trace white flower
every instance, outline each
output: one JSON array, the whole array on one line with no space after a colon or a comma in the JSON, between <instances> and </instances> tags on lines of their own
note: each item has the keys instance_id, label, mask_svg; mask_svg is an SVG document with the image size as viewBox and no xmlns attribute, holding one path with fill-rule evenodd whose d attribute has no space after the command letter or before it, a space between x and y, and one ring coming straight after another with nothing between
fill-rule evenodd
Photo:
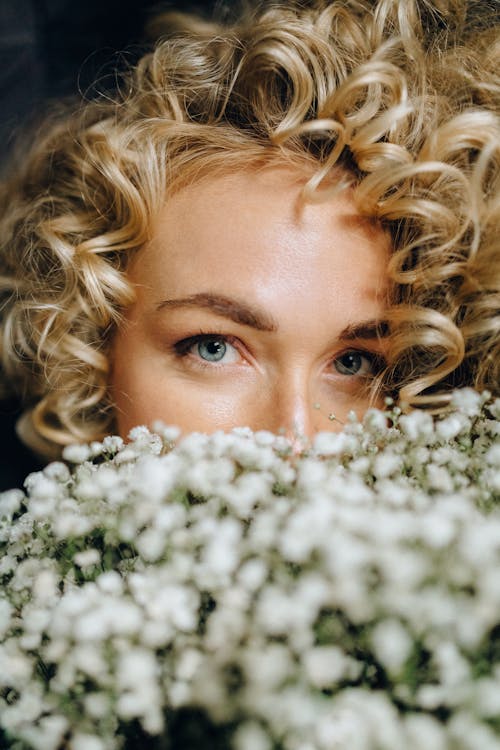
<instances>
[{"instance_id":1,"label":"white flower","mask_svg":"<svg viewBox=\"0 0 500 750\"><path fill-rule=\"evenodd\" d=\"M172 623L164 622L160 620L148 620L144 622L139 636L141 644L152 649L160 649L170 644L173 640L176 634L175 628Z\"/></svg>"},{"instance_id":2,"label":"white flower","mask_svg":"<svg viewBox=\"0 0 500 750\"><path fill-rule=\"evenodd\" d=\"M68 509L66 511L54 516L53 527L54 533L59 539L73 537L83 536L91 531L93 524L91 519L85 517L77 510Z\"/></svg>"},{"instance_id":3,"label":"white flower","mask_svg":"<svg viewBox=\"0 0 500 750\"><path fill-rule=\"evenodd\" d=\"M138 427L128 445L113 437L65 452L77 463L72 472L59 461L26 478L27 496L18 491L0 495L0 724L24 750L58 750L62 742L71 750L117 750L135 720L161 745L164 713L182 707L204 709L215 723L235 724L234 750L371 750L499 750L500 678L496 641L500 623L499 400L467 392L453 397L456 409L437 421L419 410L406 415L369 411L362 424L351 416L341 433L320 435L297 456L283 437L243 429L209 435L193 434L179 439L178 431L162 427L162 435ZM446 722L434 717L446 711Z\"/></svg>"},{"instance_id":4,"label":"white flower","mask_svg":"<svg viewBox=\"0 0 500 750\"><path fill-rule=\"evenodd\" d=\"M320 688L326 688L332 686L343 678L349 670L349 661L346 657L345 653L339 648L335 646L319 646L309 649L304 656L304 667L308 678L313 686Z\"/></svg>"},{"instance_id":5,"label":"white flower","mask_svg":"<svg viewBox=\"0 0 500 750\"><path fill-rule=\"evenodd\" d=\"M128 437L133 442L133 448L139 452L153 453L157 455L161 452L163 445L160 436L150 432L148 428L144 426L138 426L130 430Z\"/></svg>"},{"instance_id":6,"label":"white flower","mask_svg":"<svg viewBox=\"0 0 500 750\"><path fill-rule=\"evenodd\" d=\"M452 440L463 431L467 429L469 425L467 418L461 414L455 413L438 421L436 425L436 434L444 442Z\"/></svg>"},{"instance_id":7,"label":"white flower","mask_svg":"<svg viewBox=\"0 0 500 750\"><path fill-rule=\"evenodd\" d=\"M161 696L158 681L158 666L153 655L148 649L135 647L120 656L117 668L117 681L120 692L117 702L117 711L119 716L124 719L139 718L145 730L153 734L157 734L163 729L163 717L161 709Z\"/></svg>"},{"instance_id":8,"label":"white flower","mask_svg":"<svg viewBox=\"0 0 500 750\"><path fill-rule=\"evenodd\" d=\"M94 476L88 476L77 480L75 488L75 496L82 502L90 502L100 500L103 495L101 487L96 483L94 481Z\"/></svg>"},{"instance_id":9,"label":"white flower","mask_svg":"<svg viewBox=\"0 0 500 750\"><path fill-rule=\"evenodd\" d=\"M489 410L495 419L500 419L500 398L495 398L488 406Z\"/></svg>"},{"instance_id":10,"label":"white flower","mask_svg":"<svg viewBox=\"0 0 500 750\"><path fill-rule=\"evenodd\" d=\"M24 494L21 490L13 489L0 494L0 518L12 519L12 516L20 510L21 504L24 498Z\"/></svg>"},{"instance_id":11,"label":"white flower","mask_svg":"<svg viewBox=\"0 0 500 750\"><path fill-rule=\"evenodd\" d=\"M176 677L181 680L188 681L193 679L201 664L203 657L202 653L198 650L193 648L187 648L180 655L176 670Z\"/></svg>"},{"instance_id":12,"label":"white flower","mask_svg":"<svg viewBox=\"0 0 500 750\"><path fill-rule=\"evenodd\" d=\"M421 520L420 529L425 542L432 548L442 548L450 544L455 534L455 525L452 519L443 514L434 513L430 513Z\"/></svg>"},{"instance_id":13,"label":"white flower","mask_svg":"<svg viewBox=\"0 0 500 750\"><path fill-rule=\"evenodd\" d=\"M33 600L39 604L43 604L47 606L53 605L60 596L60 592L59 587L60 579L55 569L41 569L34 579L32 586L32 592Z\"/></svg>"},{"instance_id":14,"label":"white flower","mask_svg":"<svg viewBox=\"0 0 500 750\"><path fill-rule=\"evenodd\" d=\"M33 665L31 659L25 654L14 639L9 639L0 645L0 685L14 688L20 690L28 683L33 671Z\"/></svg>"},{"instance_id":15,"label":"white flower","mask_svg":"<svg viewBox=\"0 0 500 750\"><path fill-rule=\"evenodd\" d=\"M49 610L37 607L34 603L29 603L23 610L22 615L24 631L28 634L42 633L50 622L50 612Z\"/></svg>"},{"instance_id":16,"label":"white flower","mask_svg":"<svg viewBox=\"0 0 500 750\"><path fill-rule=\"evenodd\" d=\"M410 713L403 718L406 737L403 747L407 750L446 750L449 746L446 737L444 725L430 715L415 713Z\"/></svg>"},{"instance_id":17,"label":"white flower","mask_svg":"<svg viewBox=\"0 0 500 750\"><path fill-rule=\"evenodd\" d=\"M257 445L266 446L274 446L277 436L271 432L265 430L261 430L254 433L254 438Z\"/></svg>"},{"instance_id":18,"label":"white flower","mask_svg":"<svg viewBox=\"0 0 500 750\"><path fill-rule=\"evenodd\" d=\"M263 559L253 558L242 564L237 574L237 581L243 586L245 590L253 592L262 586L268 574L268 568Z\"/></svg>"},{"instance_id":19,"label":"white flower","mask_svg":"<svg viewBox=\"0 0 500 750\"><path fill-rule=\"evenodd\" d=\"M475 685L474 696L474 701L479 715L495 720L500 714L500 675L497 679L491 678L482 678L477 681Z\"/></svg>"},{"instance_id":20,"label":"white flower","mask_svg":"<svg viewBox=\"0 0 500 750\"><path fill-rule=\"evenodd\" d=\"M295 615L296 607L291 599L280 589L276 586L268 586L262 593L259 599L257 611L257 618L259 625L266 634L273 636L283 635L289 632Z\"/></svg>"},{"instance_id":21,"label":"white flower","mask_svg":"<svg viewBox=\"0 0 500 750\"><path fill-rule=\"evenodd\" d=\"M398 454L387 451L375 458L372 468L373 475L378 479L383 479L401 472L401 458Z\"/></svg>"},{"instance_id":22,"label":"white flower","mask_svg":"<svg viewBox=\"0 0 500 750\"><path fill-rule=\"evenodd\" d=\"M232 461L221 459L214 461L206 459L200 459L186 469L184 480L187 488L195 495L208 496L216 492L218 486L223 486L232 480L234 474L235 468Z\"/></svg>"},{"instance_id":23,"label":"white flower","mask_svg":"<svg viewBox=\"0 0 500 750\"><path fill-rule=\"evenodd\" d=\"M479 415L482 405L485 400L483 396L475 391L471 388L465 388L453 392L451 404L462 413L472 417Z\"/></svg>"},{"instance_id":24,"label":"white flower","mask_svg":"<svg viewBox=\"0 0 500 750\"><path fill-rule=\"evenodd\" d=\"M449 720L449 735L452 746L458 746L467 750L498 750L499 746L498 737L487 725L480 723L469 713L464 711L456 714Z\"/></svg>"},{"instance_id":25,"label":"white flower","mask_svg":"<svg viewBox=\"0 0 500 750\"><path fill-rule=\"evenodd\" d=\"M255 722L246 722L238 727L234 737L234 746L235 750L272 750L272 742L268 735L260 725Z\"/></svg>"},{"instance_id":26,"label":"white flower","mask_svg":"<svg viewBox=\"0 0 500 750\"><path fill-rule=\"evenodd\" d=\"M402 668L410 655L413 645L413 641L405 627L398 621L393 619L380 621L374 628L371 634L371 640L373 644L375 654L384 667L391 673L398 673Z\"/></svg>"},{"instance_id":27,"label":"white flower","mask_svg":"<svg viewBox=\"0 0 500 750\"><path fill-rule=\"evenodd\" d=\"M455 643L448 641L438 645L434 651L434 658L439 669L442 682L444 686L462 686L468 683L470 676L470 668L466 660L457 647Z\"/></svg>"},{"instance_id":28,"label":"white flower","mask_svg":"<svg viewBox=\"0 0 500 750\"><path fill-rule=\"evenodd\" d=\"M319 456L335 456L340 454L354 451L357 446L356 438L346 432L334 433L326 432L322 432L315 435L313 442L313 449L315 454Z\"/></svg>"},{"instance_id":29,"label":"white flower","mask_svg":"<svg viewBox=\"0 0 500 750\"><path fill-rule=\"evenodd\" d=\"M384 413L377 409L368 409L363 419L363 426L369 428L373 433L379 435L387 432L389 428L387 416Z\"/></svg>"},{"instance_id":30,"label":"white flower","mask_svg":"<svg viewBox=\"0 0 500 750\"><path fill-rule=\"evenodd\" d=\"M152 681L155 682L158 672L158 666L148 650L139 648L135 648L122 654L119 661L118 672L118 684L122 690L130 690L134 691L141 690L143 685L147 684Z\"/></svg>"},{"instance_id":31,"label":"white flower","mask_svg":"<svg viewBox=\"0 0 500 750\"><path fill-rule=\"evenodd\" d=\"M78 553L73 558L76 565L77 565L81 568L88 568L99 564L101 560L101 556L100 551L94 548L90 548Z\"/></svg>"},{"instance_id":32,"label":"white flower","mask_svg":"<svg viewBox=\"0 0 500 750\"><path fill-rule=\"evenodd\" d=\"M124 590L124 585L122 577L114 569L100 574L96 581L97 585L101 591L107 594L114 595L121 595Z\"/></svg>"},{"instance_id":33,"label":"white flower","mask_svg":"<svg viewBox=\"0 0 500 750\"><path fill-rule=\"evenodd\" d=\"M167 445L176 442L179 438L181 434L181 431L178 427L170 425L166 425L160 420L155 420L152 425L154 432L158 434L163 440Z\"/></svg>"},{"instance_id":34,"label":"white flower","mask_svg":"<svg viewBox=\"0 0 500 750\"><path fill-rule=\"evenodd\" d=\"M272 690L282 685L293 672L293 659L288 649L282 644L272 642L265 645L261 644L250 646L242 652L241 656L246 677L256 685L258 691Z\"/></svg>"},{"instance_id":35,"label":"white flower","mask_svg":"<svg viewBox=\"0 0 500 750\"><path fill-rule=\"evenodd\" d=\"M28 743L33 750L57 750L61 745L64 735L68 728L69 722L64 716L52 715L40 718L36 725L26 726L21 729L20 734L23 740Z\"/></svg>"},{"instance_id":36,"label":"white flower","mask_svg":"<svg viewBox=\"0 0 500 750\"><path fill-rule=\"evenodd\" d=\"M13 608L9 601L3 598L0 598L0 638L4 637L8 630L10 626L12 613L13 613Z\"/></svg>"},{"instance_id":37,"label":"white flower","mask_svg":"<svg viewBox=\"0 0 500 750\"><path fill-rule=\"evenodd\" d=\"M197 609L199 605L199 598L191 588L166 582L159 585L161 578L156 583L154 579L149 580L140 575L135 575L129 582L138 602L143 603L148 615L157 620L170 623L180 630L189 632L195 629L197 622ZM141 592L144 583L146 588Z\"/></svg>"},{"instance_id":38,"label":"white flower","mask_svg":"<svg viewBox=\"0 0 500 750\"><path fill-rule=\"evenodd\" d=\"M105 743L97 736L88 734L78 733L72 739L70 745L70 750L107 750Z\"/></svg>"},{"instance_id":39,"label":"white flower","mask_svg":"<svg viewBox=\"0 0 500 750\"><path fill-rule=\"evenodd\" d=\"M64 447L62 452L63 458L67 461L71 463L79 464L84 462L90 458L92 454L92 452L89 445L83 444L76 444L70 445Z\"/></svg>"},{"instance_id":40,"label":"white flower","mask_svg":"<svg viewBox=\"0 0 500 750\"><path fill-rule=\"evenodd\" d=\"M266 473L252 471L240 475L228 487L222 487L218 491L231 509L239 518L246 519L250 517L257 503L271 491L272 487L272 477Z\"/></svg>"},{"instance_id":41,"label":"white flower","mask_svg":"<svg viewBox=\"0 0 500 750\"><path fill-rule=\"evenodd\" d=\"M452 478L446 469L433 463L429 463L426 468L427 470L427 476L429 487L430 488L444 493L453 491L454 485Z\"/></svg>"},{"instance_id":42,"label":"white flower","mask_svg":"<svg viewBox=\"0 0 500 750\"><path fill-rule=\"evenodd\" d=\"M297 563L306 561L317 546L322 546L323 542L322 536L324 531L329 529L335 514L335 508L330 498L314 492L314 496L310 499L309 504L297 510L288 518L285 526L280 535L279 546L285 558Z\"/></svg>"},{"instance_id":43,"label":"white flower","mask_svg":"<svg viewBox=\"0 0 500 750\"><path fill-rule=\"evenodd\" d=\"M90 718L97 719L102 719L109 715L111 708L111 702L110 698L107 694L100 692L102 693L90 693L86 694L84 700L85 708Z\"/></svg>"},{"instance_id":44,"label":"white flower","mask_svg":"<svg viewBox=\"0 0 500 750\"><path fill-rule=\"evenodd\" d=\"M167 541L164 533L161 529L154 528L148 528L139 535L136 540L135 545L139 553L146 562L153 562L161 558L163 552Z\"/></svg>"},{"instance_id":45,"label":"white flower","mask_svg":"<svg viewBox=\"0 0 500 750\"><path fill-rule=\"evenodd\" d=\"M229 518L225 518L218 523L214 534L203 551L201 558L200 564L203 569L203 574L209 577L213 575L217 578L228 575L235 570L239 560L238 546L241 540L242 530L242 526L237 520Z\"/></svg>"},{"instance_id":46,"label":"white flower","mask_svg":"<svg viewBox=\"0 0 500 750\"><path fill-rule=\"evenodd\" d=\"M72 625L75 638L84 642L93 641L100 641L106 638L111 634L132 635L139 633L142 625L142 614L140 609L131 601L124 598L112 598L104 596L96 600L92 608L79 616Z\"/></svg>"},{"instance_id":47,"label":"white flower","mask_svg":"<svg viewBox=\"0 0 500 750\"><path fill-rule=\"evenodd\" d=\"M97 682L105 680L109 672L109 670L103 650L98 648L95 643L80 643L73 647L71 653L71 661L75 668L82 673L91 677Z\"/></svg>"},{"instance_id":48,"label":"white flower","mask_svg":"<svg viewBox=\"0 0 500 750\"><path fill-rule=\"evenodd\" d=\"M388 750L400 750L403 746L403 734L396 710L387 697L381 691L353 690L348 689L340 694L337 699L333 701L333 709L331 715L330 736L333 741L337 743L339 750L346 748L375 748L382 747ZM325 732L323 739L323 747L327 750L328 736ZM335 725L337 718L342 727L337 727L337 737Z\"/></svg>"},{"instance_id":49,"label":"white flower","mask_svg":"<svg viewBox=\"0 0 500 750\"><path fill-rule=\"evenodd\" d=\"M103 440L102 444L104 451L113 454L121 450L124 446L124 442L122 438L118 436L114 435L112 436L106 436Z\"/></svg>"},{"instance_id":50,"label":"white flower","mask_svg":"<svg viewBox=\"0 0 500 750\"><path fill-rule=\"evenodd\" d=\"M497 444L490 447L485 454L484 458L487 463L493 466L500 468L500 443Z\"/></svg>"},{"instance_id":51,"label":"white flower","mask_svg":"<svg viewBox=\"0 0 500 750\"><path fill-rule=\"evenodd\" d=\"M401 416L399 420L399 425L402 432L410 441L417 443L432 440L434 433L434 423L431 415L426 412L417 409L410 414Z\"/></svg>"}]
</instances>

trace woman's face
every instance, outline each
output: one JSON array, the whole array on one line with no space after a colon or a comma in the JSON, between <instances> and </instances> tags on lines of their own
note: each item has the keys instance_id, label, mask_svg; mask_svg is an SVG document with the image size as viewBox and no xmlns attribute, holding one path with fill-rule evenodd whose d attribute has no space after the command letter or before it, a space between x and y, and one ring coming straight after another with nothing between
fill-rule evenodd
<instances>
[{"instance_id":1,"label":"woman's face","mask_svg":"<svg viewBox=\"0 0 500 750\"><path fill-rule=\"evenodd\" d=\"M276 168L257 173L239 173L203 181L185 188L168 200L153 229L153 240L135 256L128 275L137 288L137 300L128 310L113 343L111 383L119 431L124 437L135 424L151 424L156 418L185 430L209 432L241 426L284 433L296 440L321 430L339 430L351 408L361 415L371 403L366 389L383 359L384 343L377 335L377 325L382 321L386 299L386 268L390 241L380 228L362 218L346 195L318 204L305 204L300 201L301 180L296 172Z\"/></svg>"}]
</instances>

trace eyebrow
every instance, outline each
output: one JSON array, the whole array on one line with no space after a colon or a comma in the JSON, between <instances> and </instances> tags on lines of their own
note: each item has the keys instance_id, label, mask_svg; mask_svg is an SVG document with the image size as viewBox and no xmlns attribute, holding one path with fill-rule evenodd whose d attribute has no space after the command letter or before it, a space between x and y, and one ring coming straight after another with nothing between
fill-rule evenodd
<instances>
[{"instance_id":1,"label":"eyebrow","mask_svg":"<svg viewBox=\"0 0 500 750\"><path fill-rule=\"evenodd\" d=\"M184 297L163 300L156 307L156 312L166 309L193 308L200 308L209 310L215 314L261 331L275 332L279 329L276 322L270 315L236 299L223 295L206 292L202 292ZM388 333L388 324L384 321L373 319L347 325L340 333L339 340L351 341L360 339L369 340L384 338Z\"/></svg>"},{"instance_id":2,"label":"eyebrow","mask_svg":"<svg viewBox=\"0 0 500 750\"><path fill-rule=\"evenodd\" d=\"M350 324L344 328L339 337L339 339L347 341L363 339L367 340L380 339L387 337L389 332L389 327L386 321L373 319L354 324Z\"/></svg>"},{"instance_id":3,"label":"eyebrow","mask_svg":"<svg viewBox=\"0 0 500 750\"><path fill-rule=\"evenodd\" d=\"M271 316L235 299L222 295L210 293L198 293L183 298L169 299L163 301L158 304L156 310L190 307L207 309L216 314L230 319L237 323L245 325L261 331L275 332L278 328L277 324Z\"/></svg>"}]
</instances>

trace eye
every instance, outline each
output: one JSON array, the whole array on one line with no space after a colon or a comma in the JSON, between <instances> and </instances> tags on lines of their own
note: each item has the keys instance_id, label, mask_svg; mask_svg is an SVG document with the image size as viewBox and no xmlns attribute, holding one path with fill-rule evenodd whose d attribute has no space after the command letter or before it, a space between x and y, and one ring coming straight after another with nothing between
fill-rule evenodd
<instances>
[{"instance_id":1,"label":"eye","mask_svg":"<svg viewBox=\"0 0 500 750\"><path fill-rule=\"evenodd\" d=\"M196 345L195 348L201 358L211 362L219 362L225 357L228 347L224 340L217 338L200 340Z\"/></svg>"},{"instance_id":2,"label":"eye","mask_svg":"<svg viewBox=\"0 0 500 750\"><path fill-rule=\"evenodd\" d=\"M333 364L336 371L340 374L346 376L366 376L373 375L380 370L382 366L382 362L380 357L373 353L364 352L356 350L348 350L333 360Z\"/></svg>"},{"instance_id":3,"label":"eye","mask_svg":"<svg viewBox=\"0 0 500 750\"><path fill-rule=\"evenodd\" d=\"M237 350L226 337L220 335L200 334L182 340L175 345L176 352L181 356L191 355L208 363L217 363L221 362L225 364L233 363L239 360L240 356Z\"/></svg>"}]
</instances>

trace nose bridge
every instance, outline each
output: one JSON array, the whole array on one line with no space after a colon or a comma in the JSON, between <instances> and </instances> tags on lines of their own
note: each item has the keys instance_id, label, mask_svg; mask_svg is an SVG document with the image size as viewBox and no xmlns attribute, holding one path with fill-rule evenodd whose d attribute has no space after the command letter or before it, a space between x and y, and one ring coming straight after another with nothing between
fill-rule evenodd
<instances>
[{"instance_id":1,"label":"nose bridge","mask_svg":"<svg viewBox=\"0 0 500 750\"><path fill-rule=\"evenodd\" d=\"M288 438L294 442L300 441L304 437L311 437L314 432L314 423L315 412L313 390L310 374L305 367L301 368L297 367L281 373L277 378L274 386L269 405L269 417L272 424L271 428L274 432L283 431Z\"/></svg>"}]
</instances>

